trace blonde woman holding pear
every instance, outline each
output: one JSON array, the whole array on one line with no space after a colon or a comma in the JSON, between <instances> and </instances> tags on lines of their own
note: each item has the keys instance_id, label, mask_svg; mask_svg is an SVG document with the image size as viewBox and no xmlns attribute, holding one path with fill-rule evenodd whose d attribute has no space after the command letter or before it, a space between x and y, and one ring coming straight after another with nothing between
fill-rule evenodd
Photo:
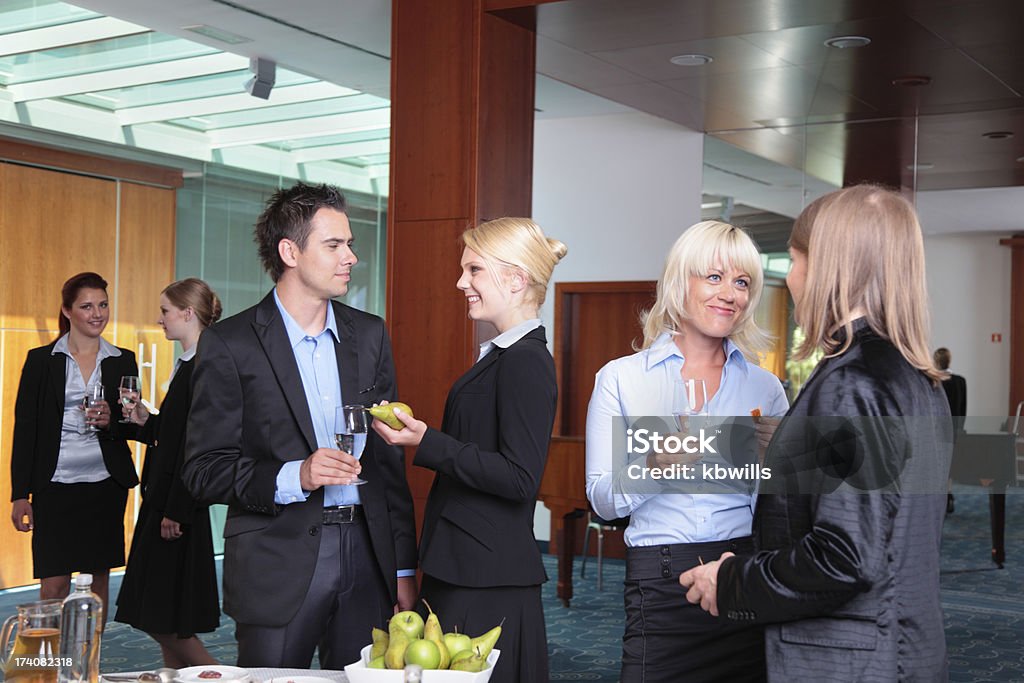
<instances>
[{"instance_id":1,"label":"blonde woman holding pear","mask_svg":"<svg viewBox=\"0 0 1024 683\"><path fill-rule=\"evenodd\" d=\"M541 600L541 586L547 579L532 529L536 497L544 469L555 413L557 390L554 365L538 315L553 268L568 251L563 243L545 236L539 226L527 218L501 218L480 225L463 233L462 273L456 285L466 298L470 319L494 324L500 334L482 345L478 360L450 389L440 431L404 413L396 413L406 428L398 431L375 419L372 427L389 444L417 447L414 463L437 472L426 506L420 549L420 566L424 574L421 593L439 616L445 633L457 630L476 636L505 621L497 647L502 653L490 680L495 683L548 680L546 631Z\"/></svg>"}]
</instances>

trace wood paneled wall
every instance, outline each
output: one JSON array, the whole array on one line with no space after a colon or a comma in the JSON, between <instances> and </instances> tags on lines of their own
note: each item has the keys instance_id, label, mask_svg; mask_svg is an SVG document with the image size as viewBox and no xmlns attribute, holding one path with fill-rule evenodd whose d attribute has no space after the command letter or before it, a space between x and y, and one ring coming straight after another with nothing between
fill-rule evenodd
<instances>
[{"instance_id":1,"label":"wood paneled wall","mask_svg":"<svg viewBox=\"0 0 1024 683\"><path fill-rule=\"evenodd\" d=\"M1018 234L1003 240L999 243L1012 249L1011 266L1011 317L1009 341L1010 345L1010 389L1008 415L1014 415L1019 402L1024 401L1024 235Z\"/></svg>"},{"instance_id":2,"label":"wood paneled wall","mask_svg":"<svg viewBox=\"0 0 1024 683\"><path fill-rule=\"evenodd\" d=\"M155 372L159 384L165 381L172 366L174 348L157 325L159 291L174 278L175 190L11 163L0 163L0 336L0 372L3 400L0 410L0 503L5 511L0 528L0 588L32 583L30 535L14 531L9 519L11 443L14 403L26 351L51 342L57 335L61 285L70 275L87 270L97 271L107 280L112 312L105 339L138 353L139 342L146 342L144 362L153 362L152 344L156 343ZM130 541L137 505L137 494L130 496L126 519L126 542ZM66 162L73 167L85 157L45 150L41 157ZM88 163L111 172L120 167L103 164L103 159L88 159ZM32 154L31 146L17 145L19 161ZM149 396L149 368L142 368L145 396ZM159 385L153 395L159 402L166 388ZM166 171L156 170L154 178Z\"/></svg>"},{"instance_id":3,"label":"wood paneled wall","mask_svg":"<svg viewBox=\"0 0 1024 683\"><path fill-rule=\"evenodd\" d=\"M446 393L456 378L474 362L478 332L467 316L465 298L454 286L459 276L460 233L483 220L507 215L530 216L531 209L535 39L532 8L512 11L508 19L486 13L480 0L448 0L441 12L433 0L394 0L392 8L392 95L390 211L388 217L387 318L393 344L400 396L430 425L440 427ZM419 520L433 473L409 466L409 478Z\"/></svg>"}]
</instances>

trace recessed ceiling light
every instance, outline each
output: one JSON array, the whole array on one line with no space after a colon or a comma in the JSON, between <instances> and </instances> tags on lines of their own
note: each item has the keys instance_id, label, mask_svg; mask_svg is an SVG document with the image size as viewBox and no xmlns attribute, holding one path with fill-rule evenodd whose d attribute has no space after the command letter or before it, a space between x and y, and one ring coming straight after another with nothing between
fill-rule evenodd
<instances>
[{"instance_id":1,"label":"recessed ceiling light","mask_svg":"<svg viewBox=\"0 0 1024 683\"><path fill-rule=\"evenodd\" d=\"M934 164L926 162L920 162L916 164L910 164L906 166L906 170L913 171L915 170L920 171L930 170L934 169Z\"/></svg>"},{"instance_id":2,"label":"recessed ceiling light","mask_svg":"<svg viewBox=\"0 0 1024 683\"><path fill-rule=\"evenodd\" d=\"M897 86L913 87L929 85L932 81L931 77L923 75L910 75L906 76L898 77L891 81L892 85Z\"/></svg>"},{"instance_id":3,"label":"recessed ceiling light","mask_svg":"<svg viewBox=\"0 0 1024 683\"><path fill-rule=\"evenodd\" d=\"M680 55L676 55L669 60L672 64L680 66L702 66L710 63L714 60L711 56L702 54L684 54Z\"/></svg>"},{"instance_id":4,"label":"recessed ceiling light","mask_svg":"<svg viewBox=\"0 0 1024 683\"><path fill-rule=\"evenodd\" d=\"M1012 131L991 131L982 134L982 136L988 139L1005 139L1012 138L1014 134Z\"/></svg>"},{"instance_id":5,"label":"recessed ceiling light","mask_svg":"<svg viewBox=\"0 0 1024 683\"><path fill-rule=\"evenodd\" d=\"M866 46L871 43L871 39L864 36L850 35L846 36L837 36L829 38L823 42L825 45L832 48L841 49L858 48Z\"/></svg>"}]
</instances>

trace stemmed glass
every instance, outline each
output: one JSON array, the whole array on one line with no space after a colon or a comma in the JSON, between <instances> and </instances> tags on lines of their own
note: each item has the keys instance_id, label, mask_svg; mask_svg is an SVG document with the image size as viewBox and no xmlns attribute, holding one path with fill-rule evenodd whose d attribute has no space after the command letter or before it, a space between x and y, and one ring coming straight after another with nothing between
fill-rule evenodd
<instances>
[{"instance_id":1,"label":"stemmed glass","mask_svg":"<svg viewBox=\"0 0 1024 683\"><path fill-rule=\"evenodd\" d=\"M141 393L140 380L139 376L122 376L119 385L120 402L128 412L118 421L123 424L131 424L130 414L139 398Z\"/></svg>"},{"instance_id":2,"label":"stemmed glass","mask_svg":"<svg viewBox=\"0 0 1024 683\"><path fill-rule=\"evenodd\" d=\"M338 449L350 454L358 460L360 459L366 443L368 428L366 417L366 408L362 405L354 405L337 406L335 420L335 439ZM368 482L358 477L350 484L359 486Z\"/></svg>"},{"instance_id":3,"label":"stemmed glass","mask_svg":"<svg viewBox=\"0 0 1024 683\"><path fill-rule=\"evenodd\" d=\"M675 390L673 394L673 414L677 420L680 431L687 431L688 417L701 416L706 417L709 413L705 380L699 379L680 379L675 381Z\"/></svg>"},{"instance_id":4,"label":"stemmed glass","mask_svg":"<svg viewBox=\"0 0 1024 683\"><path fill-rule=\"evenodd\" d=\"M86 387L86 391L82 403L82 407L85 412L85 420L87 425L88 431L96 432L100 430L96 425L88 422L88 410L95 407L104 400L104 386L98 383L91 386Z\"/></svg>"}]
</instances>

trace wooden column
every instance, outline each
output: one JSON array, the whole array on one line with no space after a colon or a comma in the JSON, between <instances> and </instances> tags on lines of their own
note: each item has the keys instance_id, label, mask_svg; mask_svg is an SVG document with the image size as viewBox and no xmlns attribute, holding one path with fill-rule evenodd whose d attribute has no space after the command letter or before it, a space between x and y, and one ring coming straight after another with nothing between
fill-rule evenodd
<instances>
[{"instance_id":1,"label":"wooden column","mask_svg":"<svg viewBox=\"0 0 1024 683\"><path fill-rule=\"evenodd\" d=\"M531 7L489 13L481 0L393 0L392 59L391 183L388 222L387 283L387 319L393 344L400 396L431 426L440 427L445 397L453 381L475 361L478 332L467 318L465 297L454 286L460 274L460 233L481 221L507 215L530 216L531 206L535 57L535 10ZM420 520L432 473L409 465L409 478Z\"/></svg>"},{"instance_id":2,"label":"wooden column","mask_svg":"<svg viewBox=\"0 0 1024 683\"><path fill-rule=\"evenodd\" d=\"M1011 299L1011 318L1009 340L1010 346L1010 376L1009 415L1013 415L1018 403L1024 400L1024 235L1016 235L1011 238L1001 240L1000 244L1010 247L1012 251L1012 268L1010 293Z\"/></svg>"}]
</instances>

